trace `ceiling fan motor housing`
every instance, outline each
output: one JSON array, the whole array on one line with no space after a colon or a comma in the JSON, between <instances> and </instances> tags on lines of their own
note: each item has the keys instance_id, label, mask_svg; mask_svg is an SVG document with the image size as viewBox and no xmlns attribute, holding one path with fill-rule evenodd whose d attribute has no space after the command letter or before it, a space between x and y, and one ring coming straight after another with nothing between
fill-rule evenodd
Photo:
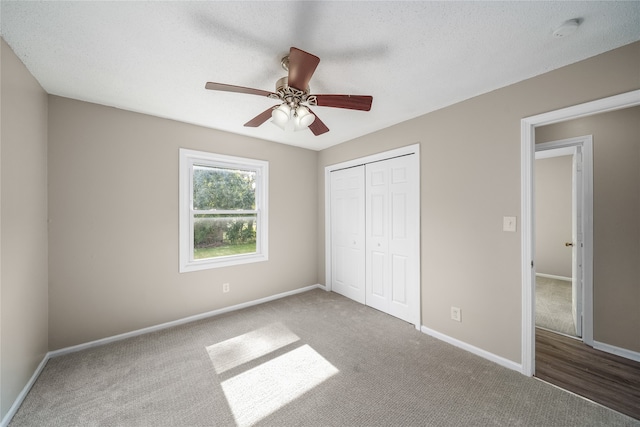
<instances>
[{"instance_id":1,"label":"ceiling fan motor housing","mask_svg":"<svg viewBox=\"0 0 640 427\"><path fill-rule=\"evenodd\" d=\"M288 85L288 77L286 76L279 79L276 83L276 90L272 97L276 99L279 99L286 103L290 108L295 109L303 103L307 103L310 105L316 105L316 99L314 95L309 96L310 90L309 86L303 91L299 90Z\"/></svg>"}]
</instances>

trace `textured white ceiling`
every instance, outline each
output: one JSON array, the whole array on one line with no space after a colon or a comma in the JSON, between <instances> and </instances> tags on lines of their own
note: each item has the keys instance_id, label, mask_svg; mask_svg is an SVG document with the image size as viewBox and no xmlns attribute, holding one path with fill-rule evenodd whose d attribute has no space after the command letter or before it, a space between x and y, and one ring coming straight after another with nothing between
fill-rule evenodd
<instances>
[{"instance_id":1,"label":"textured white ceiling","mask_svg":"<svg viewBox=\"0 0 640 427\"><path fill-rule=\"evenodd\" d=\"M325 148L635 41L640 40L640 2L547 1L397 2L286 2L88 1L0 1L1 35L48 93L205 126L221 130L317 150ZM318 107L314 110L331 131L316 138L310 131L286 132L268 122L257 128L243 128L244 123L275 103L270 99L252 95L208 91L203 88L207 80L274 91L276 80L286 74L279 62L292 45L322 58L310 84L312 93L373 95L373 108L367 112ZM583 22L575 34L559 39L552 37L553 30L564 21L577 17Z\"/></svg>"}]
</instances>

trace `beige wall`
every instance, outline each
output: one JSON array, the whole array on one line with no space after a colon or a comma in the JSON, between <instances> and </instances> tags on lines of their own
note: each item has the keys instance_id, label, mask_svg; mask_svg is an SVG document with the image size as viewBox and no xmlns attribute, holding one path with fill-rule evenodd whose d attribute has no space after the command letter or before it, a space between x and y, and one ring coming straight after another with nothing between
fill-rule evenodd
<instances>
[{"instance_id":1,"label":"beige wall","mask_svg":"<svg viewBox=\"0 0 640 427\"><path fill-rule=\"evenodd\" d=\"M640 106L614 112L600 114L536 129L536 142L543 142L585 135L593 135L594 168L593 175L593 195L594 263L593 267L594 307L594 340L640 353L640 243Z\"/></svg>"},{"instance_id":2,"label":"beige wall","mask_svg":"<svg viewBox=\"0 0 640 427\"><path fill-rule=\"evenodd\" d=\"M50 96L49 109L50 321L50 349L54 350L281 293L317 283L317 213L316 174L317 152L226 133L173 121L58 97ZM269 260L265 262L179 274L178 269L178 182L179 148L187 148L269 161ZM231 292L222 294L222 283L230 283Z\"/></svg>"},{"instance_id":3,"label":"beige wall","mask_svg":"<svg viewBox=\"0 0 640 427\"><path fill-rule=\"evenodd\" d=\"M0 420L5 416L18 395L22 390L47 352L47 162L47 95L4 41L0 39L1 75L0 192L0 361Z\"/></svg>"},{"instance_id":4,"label":"beige wall","mask_svg":"<svg viewBox=\"0 0 640 427\"><path fill-rule=\"evenodd\" d=\"M572 241L572 156L561 156L535 160L535 241L536 249L535 256L537 273L559 276L568 278L572 278L572 249L564 244Z\"/></svg>"},{"instance_id":5,"label":"beige wall","mask_svg":"<svg viewBox=\"0 0 640 427\"><path fill-rule=\"evenodd\" d=\"M422 116L320 152L318 167L318 201L320 208L319 237L319 278L324 284L324 187L323 168L327 165L417 142L421 144L421 228L422 324L429 328L518 363L521 359L521 310L520 233L502 232L502 216L520 216L520 122L522 118L640 88L640 42L592 58ZM463 321L459 323L450 319L450 306L461 307Z\"/></svg>"}]
</instances>

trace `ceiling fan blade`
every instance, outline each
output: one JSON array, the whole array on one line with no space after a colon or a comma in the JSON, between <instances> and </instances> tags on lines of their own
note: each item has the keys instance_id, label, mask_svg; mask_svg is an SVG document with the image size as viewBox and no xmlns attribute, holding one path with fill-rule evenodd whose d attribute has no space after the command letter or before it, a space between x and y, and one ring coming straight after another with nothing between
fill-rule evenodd
<instances>
[{"instance_id":1,"label":"ceiling fan blade","mask_svg":"<svg viewBox=\"0 0 640 427\"><path fill-rule=\"evenodd\" d=\"M329 131L329 129L319 118L316 113L315 113L309 109L310 113L311 113L315 115L315 119L311 125L309 125L309 129L312 131L315 136L318 136L325 133Z\"/></svg>"},{"instance_id":2,"label":"ceiling fan blade","mask_svg":"<svg viewBox=\"0 0 640 427\"><path fill-rule=\"evenodd\" d=\"M309 53L293 47L290 48L288 70L289 68L288 81L288 85L296 89L303 91L307 89L310 80L316 68L320 61L318 57Z\"/></svg>"},{"instance_id":3,"label":"ceiling fan blade","mask_svg":"<svg viewBox=\"0 0 640 427\"><path fill-rule=\"evenodd\" d=\"M354 95L315 95L316 99L316 105L320 106L366 111L370 111L372 102L372 96Z\"/></svg>"},{"instance_id":4,"label":"ceiling fan blade","mask_svg":"<svg viewBox=\"0 0 640 427\"><path fill-rule=\"evenodd\" d=\"M271 107L258 115L243 125L246 127L258 127L268 120L268 119L272 117L272 112L275 107L278 105L274 105L276 106Z\"/></svg>"},{"instance_id":5,"label":"ceiling fan blade","mask_svg":"<svg viewBox=\"0 0 640 427\"><path fill-rule=\"evenodd\" d=\"M204 88L211 90L223 91L241 93L257 95L264 96L269 96L273 93L268 91L263 90L244 87L232 85L211 82L207 82Z\"/></svg>"}]
</instances>

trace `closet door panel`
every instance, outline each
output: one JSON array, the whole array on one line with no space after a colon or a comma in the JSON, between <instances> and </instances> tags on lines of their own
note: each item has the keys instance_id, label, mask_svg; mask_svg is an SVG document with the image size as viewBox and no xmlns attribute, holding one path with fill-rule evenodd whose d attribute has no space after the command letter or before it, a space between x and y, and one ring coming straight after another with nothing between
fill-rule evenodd
<instances>
[{"instance_id":1,"label":"closet door panel","mask_svg":"<svg viewBox=\"0 0 640 427\"><path fill-rule=\"evenodd\" d=\"M403 156L366 165L366 221L366 252L367 256L366 277L366 304L407 321L415 324L420 321L416 319L417 307L419 303L419 278L417 273L419 258L418 236L419 224L417 200L419 199L415 156Z\"/></svg>"},{"instance_id":2,"label":"closet door panel","mask_svg":"<svg viewBox=\"0 0 640 427\"><path fill-rule=\"evenodd\" d=\"M331 172L331 239L332 251L332 290L361 303L365 304L365 218L364 195L364 166L352 168Z\"/></svg>"},{"instance_id":3,"label":"closet door panel","mask_svg":"<svg viewBox=\"0 0 640 427\"><path fill-rule=\"evenodd\" d=\"M389 237L389 256L391 260L391 283L392 290L388 313L412 323L416 323L420 320L415 319L416 306L419 302L419 240L419 208L417 204L419 199L418 180L416 160L415 156L406 156L388 160L389 173L390 227L392 231Z\"/></svg>"},{"instance_id":4,"label":"closet door panel","mask_svg":"<svg viewBox=\"0 0 640 427\"><path fill-rule=\"evenodd\" d=\"M391 295L391 283L388 247L389 233L389 196L388 191L389 171L386 165L386 160L366 165L366 282L366 304L384 312L388 312Z\"/></svg>"}]
</instances>

